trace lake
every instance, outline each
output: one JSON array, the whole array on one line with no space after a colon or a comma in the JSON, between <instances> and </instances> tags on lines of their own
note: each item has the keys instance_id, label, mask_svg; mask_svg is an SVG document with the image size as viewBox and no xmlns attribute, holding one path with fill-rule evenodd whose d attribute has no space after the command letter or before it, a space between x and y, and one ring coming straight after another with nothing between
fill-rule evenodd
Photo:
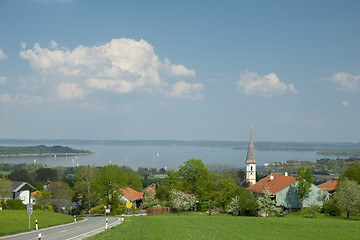
<instances>
[{"instance_id":1,"label":"lake","mask_svg":"<svg viewBox=\"0 0 360 240\"><path fill-rule=\"evenodd\" d=\"M25 146L44 145L51 146L55 145L68 146L72 148L91 151L93 154L86 155L62 156L14 157L0 158L0 163L40 163L51 167L58 166L72 166L91 165L102 166L110 164L125 165L130 167L135 170L140 167L176 169L190 158L200 158L206 164L225 164L234 166L237 168L244 168L247 153L246 142L187 141L108 141L66 140L0 140L0 146ZM267 162L284 162L288 160L315 161L322 158L336 158L336 156L318 155L316 151L298 151L294 150L288 151L260 150L256 150L256 142L254 142L255 148L255 156L258 166L262 166ZM242 148L236 148L239 144Z\"/></svg>"}]
</instances>

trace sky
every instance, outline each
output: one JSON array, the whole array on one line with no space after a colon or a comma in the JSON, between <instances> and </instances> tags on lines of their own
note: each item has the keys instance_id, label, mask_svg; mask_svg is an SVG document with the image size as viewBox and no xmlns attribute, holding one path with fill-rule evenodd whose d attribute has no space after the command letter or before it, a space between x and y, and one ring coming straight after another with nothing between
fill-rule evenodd
<instances>
[{"instance_id":1,"label":"sky","mask_svg":"<svg viewBox=\"0 0 360 240\"><path fill-rule=\"evenodd\" d=\"M251 125L253 129L254 141L329 142L360 142L360 1L333 1L329 0L309 1L213 1L187 1L159 1L29 0L0 0L0 139L98 139L121 140L214 140L245 141L249 139Z\"/></svg>"}]
</instances>

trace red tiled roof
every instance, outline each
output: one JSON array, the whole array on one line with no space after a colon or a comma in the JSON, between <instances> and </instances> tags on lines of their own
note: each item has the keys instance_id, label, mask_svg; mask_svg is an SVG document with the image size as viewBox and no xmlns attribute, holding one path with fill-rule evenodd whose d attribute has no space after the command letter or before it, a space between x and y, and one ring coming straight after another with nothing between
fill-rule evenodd
<instances>
[{"instance_id":1,"label":"red tiled roof","mask_svg":"<svg viewBox=\"0 0 360 240\"><path fill-rule=\"evenodd\" d=\"M150 185L143 189L143 191L145 194L149 194L150 196L155 197L156 191L156 184L154 183Z\"/></svg>"},{"instance_id":2,"label":"red tiled roof","mask_svg":"<svg viewBox=\"0 0 360 240\"><path fill-rule=\"evenodd\" d=\"M337 181L335 180L330 180L330 181L323 183L317 186L320 188L328 191L334 191L337 185Z\"/></svg>"},{"instance_id":3,"label":"red tiled roof","mask_svg":"<svg viewBox=\"0 0 360 240\"><path fill-rule=\"evenodd\" d=\"M268 176L253 185L248 188L250 191L260 193L264 193L265 189L269 190L271 194L274 194L281 190L290 185L298 180L298 178L289 176L281 175L274 175L273 173ZM270 180L270 176L274 176L272 180Z\"/></svg>"},{"instance_id":4,"label":"red tiled roof","mask_svg":"<svg viewBox=\"0 0 360 240\"><path fill-rule=\"evenodd\" d=\"M143 194L145 193L142 193L128 187L127 187L124 189L120 188L121 192L128 198L132 201L135 201L143 198Z\"/></svg>"}]
</instances>

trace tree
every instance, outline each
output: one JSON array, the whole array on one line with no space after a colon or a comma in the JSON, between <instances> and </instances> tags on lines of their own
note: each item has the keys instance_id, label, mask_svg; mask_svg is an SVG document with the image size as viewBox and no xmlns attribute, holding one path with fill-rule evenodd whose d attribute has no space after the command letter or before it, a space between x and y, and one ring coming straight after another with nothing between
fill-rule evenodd
<instances>
[{"instance_id":1,"label":"tree","mask_svg":"<svg viewBox=\"0 0 360 240\"><path fill-rule=\"evenodd\" d=\"M360 183L360 161L356 161L348 163L346 169L340 177L340 181L346 178L350 180L356 181L359 185Z\"/></svg>"},{"instance_id":2,"label":"tree","mask_svg":"<svg viewBox=\"0 0 360 240\"><path fill-rule=\"evenodd\" d=\"M19 181L28 182L29 184L33 184L34 182L32 175L31 177L28 171L24 169L20 169L22 170L17 170L13 172L8 175L8 179L12 181Z\"/></svg>"},{"instance_id":3,"label":"tree","mask_svg":"<svg viewBox=\"0 0 360 240\"><path fill-rule=\"evenodd\" d=\"M237 187L234 180L233 179L229 174L213 174L213 178L212 179L213 183L211 187L210 191L215 193L214 199L215 203L225 211L226 206L231 200L231 198L235 196L235 194Z\"/></svg>"},{"instance_id":4,"label":"tree","mask_svg":"<svg viewBox=\"0 0 360 240\"><path fill-rule=\"evenodd\" d=\"M142 191L143 187L143 185L140 177L133 169L129 168L126 172L128 179L127 185L131 188L132 188L138 191Z\"/></svg>"},{"instance_id":5,"label":"tree","mask_svg":"<svg viewBox=\"0 0 360 240\"><path fill-rule=\"evenodd\" d=\"M300 211L303 211L303 200L308 197L311 191L311 186L313 182L313 175L311 171L308 167L304 166L300 166L298 170L298 174L299 181L297 185L297 191L300 197Z\"/></svg>"},{"instance_id":6,"label":"tree","mask_svg":"<svg viewBox=\"0 0 360 240\"><path fill-rule=\"evenodd\" d=\"M263 195L257 199L258 209L259 207L260 212L265 214L265 216L271 215L272 214L276 214L280 213L281 209L282 208L276 207L276 201L271 198L271 194L269 190L267 189L266 188Z\"/></svg>"},{"instance_id":7,"label":"tree","mask_svg":"<svg viewBox=\"0 0 360 240\"><path fill-rule=\"evenodd\" d=\"M194 208L197 200L196 197L185 193L181 191L178 191L174 189L171 191L170 202L171 207L178 210L178 214L180 215L180 212L186 211L191 209Z\"/></svg>"},{"instance_id":8,"label":"tree","mask_svg":"<svg viewBox=\"0 0 360 240\"><path fill-rule=\"evenodd\" d=\"M115 165L108 165L101 168L96 175L94 181L94 185L96 190L100 195L102 199L104 205L110 205L113 206L111 210L114 214L119 206L120 201L119 196L121 195L120 188L127 186L128 179L126 175L119 166Z\"/></svg>"},{"instance_id":9,"label":"tree","mask_svg":"<svg viewBox=\"0 0 360 240\"><path fill-rule=\"evenodd\" d=\"M47 189L50 193L52 196L52 205L56 205L55 206L59 212L61 208L62 207L70 207L71 200L73 196L73 192L72 190L67 183L63 182L53 182L48 185Z\"/></svg>"},{"instance_id":10,"label":"tree","mask_svg":"<svg viewBox=\"0 0 360 240\"><path fill-rule=\"evenodd\" d=\"M41 204L42 206L47 204L51 198L52 196L50 192L44 191L36 191L34 195L34 197L38 199L40 205Z\"/></svg>"},{"instance_id":11,"label":"tree","mask_svg":"<svg viewBox=\"0 0 360 240\"><path fill-rule=\"evenodd\" d=\"M83 166L78 172L75 177L76 182L75 184L75 188L82 196L82 202L83 206L87 206L88 211L90 211L91 207L95 206L98 199L97 195L98 195L94 187L94 181L96 174L96 168L92 166Z\"/></svg>"},{"instance_id":12,"label":"tree","mask_svg":"<svg viewBox=\"0 0 360 240\"><path fill-rule=\"evenodd\" d=\"M39 169L35 170L36 178L42 182L51 181L55 182L60 180L58 173L55 169L49 168L41 168Z\"/></svg>"},{"instance_id":13,"label":"tree","mask_svg":"<svg viewBox=\"0 0 360 240\"><path fill-rule=\"evenodd\" d=\"M347 216L347 218L349 218L351 213L353 213L359 210L360 208L360 185L358 184L354 181L346 179L342 180L344 181L341 181L340 185L334 195L334 199L338 202L342 209L346 212Z\"/></svg>"},{"instance_id":14,"label":"tree","mask_svg":"<svg viewBox=\"0 0 360 240\"><path fill-rule=\"evenodd\" d=\"M193 159L186 161L183 167L182 165L179 170L177 175L178 179L178 185L183 191L192 193L201 200L202 200L207 193L210 178L210 174L208 170L200 159Z\"/></svg>"},{"instance_id":15,"label":"tree","mask_svg":"<svg viewBox=\"0 0 360 240\"><path fill-rule=\"evenodd\" d=\"M12 185L11 181L3 177L4 178L0 178L0 202L4 202L5 200L6 199L11 197L12 193Z\"/></svg>"},{"instance_id":16,"label":"tree","mask_svg":"<svg viewBox=\"0 0 360 240\"><path fill-rule=\"evenodd\" d=\"M137 171L138 174L146 179L149 177L147 176L151 176L151 172L148 168L144 167L139 167Z\"/></svg>"}]
</instances>

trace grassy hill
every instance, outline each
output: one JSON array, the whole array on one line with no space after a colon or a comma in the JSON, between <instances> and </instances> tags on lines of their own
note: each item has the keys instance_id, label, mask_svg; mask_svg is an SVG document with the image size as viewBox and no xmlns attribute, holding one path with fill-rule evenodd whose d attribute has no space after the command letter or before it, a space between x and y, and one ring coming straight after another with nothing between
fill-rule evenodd
<instances>
[{"instance_id":1,"label":"grassy hill","mask_svg":"<svg viewBox=\"0 0 360 240\"><path fill-rule=\"evenodd\" d=\"M333 239L358 239L360 235L360 219L354 220L337 219L328 217L316 218L316 219L297 216L273 217L264 218L260 217L237 217L229 215L214 215L210 217L207 214L191 213L179 215L175 214L135 217L130 217L130 221L124 223L105 232L90 238L91 240L124 239L248 239L262 239L267 240L276 239L320 239L328 240Z\"/></svg>"},{"instance_id":2,"label":"grassy hill","mask_svg":"<svg viewBox=\"0 0 360 240\"><path fill-rule=\"evenodd\" d=\"M8 235L23 232L29 231L29 216L26 210L0 210L0 236ZM73 222L74 218L71 216L57 213L42 211L33 211L33 213L30 218L31 218L30 225L31 230L35 230L35 218L38 222L39 229L57 225Z\"/></svg>"}]
</instances>

